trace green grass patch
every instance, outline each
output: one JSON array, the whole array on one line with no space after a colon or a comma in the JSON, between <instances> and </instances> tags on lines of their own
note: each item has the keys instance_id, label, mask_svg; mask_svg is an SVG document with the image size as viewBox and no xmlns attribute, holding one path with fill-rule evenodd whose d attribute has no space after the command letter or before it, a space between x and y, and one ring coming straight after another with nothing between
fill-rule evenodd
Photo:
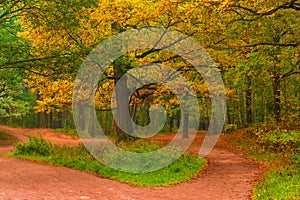
<instances>
[{"instance_id":1,"label":"green grass patch","mask_svg":"<svg viewBox=\"0 0 300 200\"><path fill-rule=\"evenodd\" d=\"M159 132L159 134L166 134L170 132L169 129L170 129L169 126L164 126ZM177 132L179 129L177 127L173 127L172 130L172 132Z\"/></svg>"},{"instance_id":2,"label":"green grass patch","mask_svg":"<svg viewBox=\"0 0 300 200\"><path fill-rule=\"evenodd\" d=\"M29 142L25 144L18 144L15 152L8 155L10 156L42 162L43 162L59 166L62 166L94 173L106 177L138 186L168 186L189 180L197 176L202 169L206 166L207 162L204 158L201 158L194 154L186 153L173 163L166 167L156 171L145 173L129 173L118 171L106 166L98 161L82 146L62 147L54 146L43 139L31 138ZM134 142L120 144L121 147L134 152L148 152L153 151L161 147L161 143L154 141L138 140Z\"/></svg>"},{"instance_id":3,"label":"green grass patch","mask_svg":"<svg viewBox=\"0 0 300 200\"><path fill-rule=\"evenodd\" d=\"M235 145L248 155L249 158L264 164L270 168L269 171L264 174L261 181L256 185L252 198L256 200L291 199L300 199L300 131L296 129L292 130L288 129L274 128L271 129L266 126L258 127L241 132L237 135L233 135L228 139Z\"/></svg>"},{"instance_id":4,"label":"green grass patch","mask_svg":"<svg viewBox=\"0 0 300 200\"><path fill-rule=\"evenodd\" d=\"M272 169L270 170L265 174L262 182L258 183L254 190L254 194L253 199L262 200L269 200L278 199L283 200L287 199L292 200L300 199L300 174L299 169L294 168L289 170L284 167L280 169Z\"/></svg>"},{"instance_id":5,"label":"green grass patch","mask_svg":"<svg viewBox=\"0 0 300 200\"><path fill-rule=\"evenodd\" d=\"M16 139L12 136L2 131L0 131L0 147L2 147L12 145L16 142Z\"/></svg>"},{"instance_id":6,"label":"green grass patch","mask_svg":"<svg viewBox=\"0 0 300 200\"><path fill-rule=\"evenodd\" d=\"M78 136L77 131L75 128L57 128L53 130L57 133L64 133L68 135L74 136Z\"/></svg>"}]
</instances>

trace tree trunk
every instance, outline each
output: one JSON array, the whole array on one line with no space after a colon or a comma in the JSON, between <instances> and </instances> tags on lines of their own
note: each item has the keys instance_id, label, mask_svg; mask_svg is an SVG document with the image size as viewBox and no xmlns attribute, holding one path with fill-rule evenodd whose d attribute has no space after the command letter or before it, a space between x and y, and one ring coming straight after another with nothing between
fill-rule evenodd
<instances>
[{"instance_id":1,"label":"tree trunk","mask_svg":"<svg viewBox=\"0 0 300 200\"><path fill-rule=\"evenodd\" d=\"M135 128L139 123L138 112L139 114L139 107L137 103L134 103L132 107L131 112L132 118L135 124L134 123Z\"/></svg>"},{"instance_id":2,"label":"tree trunk","mask_svg":"<svg viewBox=\"0 0 300 200\"><path fill-rule=\"evenodd\" d=\"M246 127L249 127L251 125L252 121L252 116L251 101L252 97L251 86L251 79L248 75L246 78L247 89L246 87L246 96L245 103L246 109L245 107L246 111Z\"/></svg>"},{"instance_id":3,"label":"tree trunk","mask_svg":"<svg viewBox=\"0 0 300 200\"><path fill-rule=\"evenodd\" d=\"M49 115L49 123L50 123L49 127L51 128L55 127L53 125L53 112L51 111Z\"/></svg>"},{"instance_id":4,"label":"tree trunk","mask_svg":"<svg viewBox=\"0 0 300 200\"><path fill-rule=\"evenodd\" d=\"M189 120L189 113L188 108L189 110L188 103L188 98L186 94L184 97L184 103L182 104L186 104L183 107L183 133L182 138L187 138L190 136L188 136Z\"/></svg>"},{"instance_id":5,"label":"tree trunk","mask_svg":"<svg viewBox=\"0 0 300 200\"><path fill-rule=\"evenodd\" d=\"M242 111L243 103L244 103L243 100L244 96L243 94L241 95L239 91L237 91L238 95L237 109L238 113L238 118L236 123L239 124L239 128L243 128L244 127L243 122L243 116L244 112Z\"/></svg>"},{"instance_id":6,"label":"tree trunk","mask_svg":"<svg viewBox=\"0 0 300 200\"><path fill-rule=\"evenodd\" d=\"M188 130L189 124L188 126L189 120L188 121L189 115L189 113L187 112L185 112L183 118L183 133L182 138L188 138L189 137L188 134Z\"/></svg>"},{"instance_id":7,"label":"tree trunk","mask_svg":"<svg viewBox=\"0 0 300 200\"><path fill-rule=\"evenodd\" d=\"M112 129L114 134L118 135L119 133L119 129L115 120L112 120Z\"/></svg>"},{"instance_id":8,"label":"tree trunk","mask_svg":"<svg viewBox=\"0 0 300 200\"><path fill-rule=\"evenodd\" d=\"M131 119L129 112L129 106L128 102L130 98L130 94L129 90L127 86L127 78L125 77L121 78L124 73L125 73L122 68L122 65L114 64L114 74L115 78L114 81L115 83L115 87L118 83L118 87L116 87L115 88L115 92L117 108L116 116L114 117L117 117L119 122L119 129L117 133L117 138L118 136L117 142L124 140L129 140L130 138L128 134L126 132L131 133L133 128L131 125L132 124L130 119ZM125 131L121 129L121 127L127 131L125 132Z\"/></svg>"},{"instance_id":9,"label":"tree trunk","mask_svg":"<svg viewBox=\"0 0 300 200\"><path fill-rule=\"evenodd\" d=\"M41 125L41 114L39 111L37 114L37 125L40 129Z\"/></svg>"},{"instance_id":10,"label":"tree trunk","mask_svg":"<svg viewBox=\"0 0 300 200\"><path fill-rule=\"evenodd\" d=\"M78 117L79 122L78 122L80 130L83 131L84 131L85 127L85 123L83 122L85 122L84 117L84 107L83 106L79 106L79 112L78 110L79 114L79 119Z\"/></svg>"},{"instance_id":11,"label":"tree trunk","mask_svg":"<svg viewBox=\"0 0 300 200\"><path fill-rule=\"evenodd\" d=\"M48 128L48 115L45 111L44 113L44 121L45 121L43 126L46 128Z\"/></svg>"},{"instance_id":12,"label":"tree trunk","mask_svg":"<svg viewBox=\"0 0 300 200\"><path fill-rule=\"evenodd\" d=\"M263 95L264 99L263 97L264 101L264 115L263 122L265 123L267 121L268 109L268 104L267 97L265 89L263 89Z\"/></svg>"},{"instance_id":13,"label":"tree trunk","mask_svg":"<svg viewBox=\"0 0 300 200\"><path fill-rule=\"evenodd\" d=\"M275 119L275 120L278 124L280 121L280 108L281 110L280 106L281 102L280 97L281 94L280 89L280 82L281 78L276 75L273 82L273 100L274 98L273 102L274 106L273 108L273 112Z\"/></svg>"},{"instance_id":14,"label":"tree trunk","mask_svg":"<svg viewBox=\"0 0 300 200\"><path fill-rule=\"evenodd\" d=\"M58 112L57 117L58 117L57 122L57 128L63 128L63 116L62 112Z\"/></svg>"},{"instance_id":15,"label":"tree trunk","mask_svg":"<svg viewBox=\"0 0 300 200\"><path fill-rule=\"evenodd\" d=\"M173 130L173 117L170 117L169 122L169 132L172 132Z\"/></svg>"},{"instance_id":16,"label":"tree trunk","mask_svg":"<svg viewBox=\"0 0 300 200\"><path fill-rule=\"evenodd\" d=\"M203 119L203 129L206 130L207 130L207 129L209 125L209 118L208 114L209 116L208 112L209 114L207 101L204 96L203 98L202 96L203 108L203 116L204 114Z\"/></svg>"},{"instance_id":17,"label":"tree trunk","mask_svg":"<svg viewBox=\"0 0 300 200\"><path fill-rule=\"evenodd\" d=\"M179 111L176 115L176 127L179 128L180 126L181 116Z\"/></svg>"}]
</instances>

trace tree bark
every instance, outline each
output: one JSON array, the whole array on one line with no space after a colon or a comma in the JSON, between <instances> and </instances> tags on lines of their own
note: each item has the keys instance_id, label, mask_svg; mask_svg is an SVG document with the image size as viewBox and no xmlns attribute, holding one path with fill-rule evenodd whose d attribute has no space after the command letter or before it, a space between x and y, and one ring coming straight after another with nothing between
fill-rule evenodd
<instances>
[{"instance_id":1,"label":"tree bark","mask_svg":"<svg viewBox=\"0 0 300 200\"><path fill-rule=\"evenodd\" d=\"M62 112L58 112L57 115L57 119L58 117L57 122L57 128L63 128L63 116Z\"/></svg>"},{"instance_id":2,"label":"tree bark","mask_svg":"<svg viewBox=\"0 0 300 200\"><path fill-rule=\"evenodd\" d=\"M176 125L178 129L180 126L181 116L179 112L178 112L176 116Z\"/></svg>"},{"instance_id":3,"label":"tree bark","mask_svg":"<svg viewBox=\"0 0 300 200\"><path fill-rule=\"evenodd\" d=\"M183 110L183 133L182 138L187 138L190 136L188 136L189 120L189 114L188 107L189 109L188 103L188 99L187 95L184 96L184 100L183 105L184 103Z\"/></svg>"},{"instance_id":4,"label":"tree bark","mask_svg":"<svg viewBox=\"0 0 300 200\"><path fill-rule=\"evenodd\" d=\"M131 137L123 130L119 128L122 127L128 132L131 133L132 131L130 116L128 116L129 112L129 106L128 102L130 98L129 90L127 86L127 81L126 77L122 78L121 78L124 74L125 73L122 69L122 65L116 64L116 62L113 66L114 68L114 72L115 80L114 78L115 86L118 84L118 87L115 87L115 92L117 108L117 115L114 117L117 117L119 122L119 126L117 133L117 137L118 137L117 141L127 140Z\"/></svg>"},{"instance_id":5,"label":"tree bark","mask_svg":"<svg viewBox=\"0 0 300 200\"><path fill-rule=\"evenodd\" d=\"M40 129L41 125L41 114L39 111L37 114L37 125Z\"/></svg>"},{"instance_id":6,"label":"tree bark","mask_svg":"<svg viewBox=\"0 0 300 200\"><path fill-rule=\"evenodd\" d=\"M280 87L280 82L281 80L279 76L277 75L275 75L273 83L273 100L274 98L273 102L274 106L273 108L273 112L275 119L275 120L278 124L280 121L280 113L281 109L280 106L281 102L280 98L281 94Z\"/></svg>"},{"instance_id":7,"label":"tree bark","mask_svg":"<svg viewBox=\"0 0 300 200\"><path fill-rule=\"evenodd\" d=\"M49 127L52 128L53 128L53 111L51 111L49 115Z\"/></svg>"},{"instance_id":8,"label":"tree bark","mask_svg":"<svg viewBox=\"0 0 300 200\"><path fill-rule=\"evenodd\" d=\"M173 130L173 123L174 125L173 121L173 117L170 117L169 120L169 132L172 132Z\"/></svg>"},{"instance_id":9,"label":"tree bark","mask_svg":"<svg viewBox=\"0 0 300 200\"><path fill-rule=\"evenodd\" d=\"M246 79L246 85L247 83L245 104L246 108L246 127L249 127L252 123L252 116L251 101L252 97L251 86L251 79L247 74Z\"/></svg>"},{"instance_id":10,"label":"tree bark","mask_svg":"<svg viewBox=\"0 0 300 200\"><path fill-rule=\"evenodd\" d=\"M189 119L189 113L187 112L185 112L183 118L183 133L182 138L189 138L188 132L189 122L188 117Z\"/></svg>"},{"instance_id":11,"label":"tree bark","mask_svg":"<svg viewBox=\"0 0 300 200\"><path fill-rule=\"evenodd\" d=\"M45 119L44 126L45 128L49 128L48 125L48 115L45 111L44 114L44 121Z\"/></svg>"},{"instance_id":12,"label":"tree bark","mask_svg":"<svg viewBox=\"0 0 300 200\"><path fill-rule=\"evenodd\" d=\"M81 106L79 108L79 114L78 112L79 118L78 117L79 121L78 124L79 122L79 127L81 131L84 131L85 127L84 112L84 108L85 107Z\"/></svg>"}]
</instances>

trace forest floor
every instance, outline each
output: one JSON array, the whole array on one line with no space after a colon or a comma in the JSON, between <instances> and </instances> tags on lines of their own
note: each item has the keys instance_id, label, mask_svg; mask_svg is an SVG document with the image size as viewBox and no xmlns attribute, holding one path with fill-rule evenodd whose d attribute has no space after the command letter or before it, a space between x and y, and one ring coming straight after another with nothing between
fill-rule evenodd
<instances>
[{"instance_id":1,"label":"forest floor","mask_svg":"<svg viewBox=\"0 0 300 200\"><path fill-rule=\"evenodd\" d=\"M257 164L248 159L230 146L225 135L221 135L215 147L206 157L208 160L208 167L200 173L198 177L183 183L167 187L153 187L149 188L132 186L92 174L66 168L37 163L29 161L0 156L0 199L83 199L120 200L124 199L131 200L147 199L164 200L182 199L187 200L207 200L211 199L216 200L232 200L251 199L252 190L265 170L265 167ZM80 139L75 139L71 136L60 133L56 133L51 129L44 129L14 128L6 126L0 126L0 131L3 131L13 136L20 142L27 142L29 136L41 137L54 143L60 145L76 145L81 143ZM200 147L206 132L199 132L188 151L194 153L198 153ZM155 136L154 139L167 143L174 137L175 133ZM14 150L14 146L7 146L0 147L0 155Z\"/></svg>"}]
</instances>

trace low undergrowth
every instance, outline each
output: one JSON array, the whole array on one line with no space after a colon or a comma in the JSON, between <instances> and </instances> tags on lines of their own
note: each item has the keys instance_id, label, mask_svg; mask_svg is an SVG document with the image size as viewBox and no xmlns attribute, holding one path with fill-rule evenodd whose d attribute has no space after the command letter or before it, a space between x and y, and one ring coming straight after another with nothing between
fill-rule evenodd
<instances>
[{"instance_id":1,"label":"low undergrowth","mask_svg":"<svg viewBox=\"0 0 300 200\"><path fill-rule=\"evenodd\" d=\"M73 139L78 139L78 134L76 129L72 128L57 128L53 130L57 133L64 133L64 134L72 136Z\"/></svg>"},{"instance_id":2,"label":"low undergrowth","mask_svg":"<svg viewBox=\"0 0 300 200\"><path fill-rule=\"evenodd\" d=\"M15 152L8 155L10 156L47 163L59 166L62 166L85 171L97 174L117 180L121 182L125 182L133 185L142 186L167 186L189 180L197 176L202 169L206 166L207 162L204 158L201 158L194 154L186 153L173 163L166 167L156 171L145 173L129 173L118 171L104 165L94 158L82 145L69 147L59 147L48 142L42 139L31 138L29 142L25 144L18 144ZM124 149L136 152L148 152L156 150L162 146L159 142L140 140L134 142L121 144Z\"/></svg>"},{"instance_id":3,"label":"low undergrowth","mask_svg":"<svg viewBox=\"0 0 300 200\"><path fill-rule=\"evenodd\" d=\"M16 142L16 139L12 136L2 131L0 131L0 147L7 146L11 145Z\"/></svg>"},{"instance_id":4,"label":"low undergrowth","mask_svg":"<svg viewBox=\"0 0 300 200\"><path fill-rule=\"evenodd\" d=\"M236 145L252 159L268 166L269 170L264 175L262 179L254 189L253 199L257 200L282 199L287 199L291 200L296 199L300 199L300 145L300 129L295 129L266 126L251 128L243 131L239 131L229 137L229 140L233 142Z\"/></svg>"}]
</instances>

